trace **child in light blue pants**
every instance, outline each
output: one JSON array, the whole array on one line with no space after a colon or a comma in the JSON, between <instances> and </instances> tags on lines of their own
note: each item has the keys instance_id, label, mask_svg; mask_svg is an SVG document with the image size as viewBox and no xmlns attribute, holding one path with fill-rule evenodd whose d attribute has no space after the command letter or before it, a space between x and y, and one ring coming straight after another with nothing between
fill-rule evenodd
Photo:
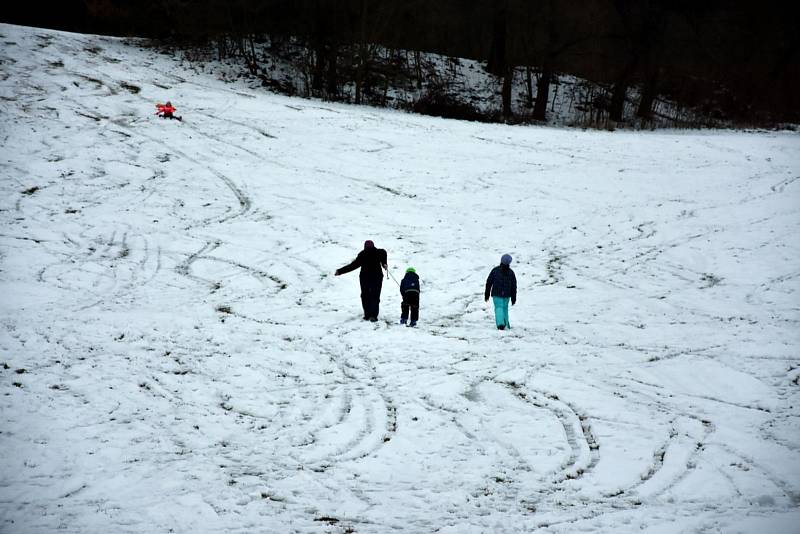
<instances>
[{"instance_id":1,"label":"child in light blue pants","mask_svg":"<svg viewBox=\"0 0 800 534\"><path fill-rule=\"evenodd\" d=\"M513 306L516 301L516 293L517 285L515 275L509 266L513 258L508 254L503 254L500 265L493 268L487 279L485 289L485 301L488 301L490 295L492 296L495 310L495 316L497 329L501 330L510 329L509 315L508 312L509 300Z\"/></svg>"}]
</instances>

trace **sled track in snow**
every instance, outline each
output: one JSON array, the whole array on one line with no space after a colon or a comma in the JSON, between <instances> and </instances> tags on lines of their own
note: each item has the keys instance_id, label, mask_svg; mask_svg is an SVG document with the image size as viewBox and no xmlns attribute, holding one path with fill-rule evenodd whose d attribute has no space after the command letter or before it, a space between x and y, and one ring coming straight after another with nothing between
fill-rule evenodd
<instances>
[{"instance_id":1,"label":"sled track in snow","mask_svg":"<svg viewBox=\"0 0 800 534\"><path fill-rule=\"evenodd\" d=\"M64 243L68 246L56 249L55 244L47 244L46 248L55 256L60 256L64 259L44 267L38 273L39 280L65 290L81 289L90 293L92 302L79 309L91 308L105 302L118 300L151 283L161 270L161 250L159 246L152 252L149 240L146 236L130 236L130 229L124 231L112 230L110 234L89 236L83 234L75 237L65 236ZM86 286L87 280L91 285Z\"/></svg>"},{"instance_id":2,"label":"sled track in snow","mask_svg":"<svg viewBox=\"0 0 800 534\"><path fill-rule=\"evenodd\" d=\"M524 452L507 443L501 437L486 433L486 429L480 424L475 428L470 428L469 421L475 418L481 419L480 411L476 414L437 403L427 398L420 399L428 410L444 412L445 416L483 455L489 447L501 446L506 452L495 473L484 481L484 486L474 488L476 497L511 503L523 513L527 514L554 499L572 492L572 483L591 474L600 459L600 445L594 435L589 418L581 413L569 403L563 401L554 395L540 392L516 383L485 377L473 383L464 395L468 399L479 404L483 402L478 391L482 384L496 384L509 394L509 398L551 414L563 430L567 453L560 466L551 471L539 474L528 458L524 458Z\"/></svg>"},{"instance_id":3,"label":"sled track in snow","mask_svg":"<svg viewBox=\"0 0 800 534\"><path fill-rule=\"evenodd\" d=\"M557 522L543 522L538 526L545 527L575 522L640 506L643 499L650 499L661 495L675 487L690 473L705 449L705 442L714 429L711 423L690 415L683 416L683 431L674 423L667 440L653 452L653 461L650 467L635 484L592 501L595 511L589 513L576 511L577 517ZM601 447L594 435L589 418L573 406L550 393L533 390L519 384L500 381L514 396L535 407L547 410L554 415L561 425L570 451L559 470L547 481L548 485L521 500L529 509L547 511L564 499L565 492L569 493L574 482L591 474L601 458ZM666 474L662 472L666 457L683 458L684 469ZM782 489L787 495L791 495L784 483Z\"/></svg>"},{"instance_id":4,"label":"sled track in snow","mask_svg":"<svg viewBox=\"0 0 800 534\"><path fill-rule=\"evenodd\" d=\"M228 124L233 124L250 131L255 132L268 139L277 139L277 137L262 129L254 126L245 122L238 121L227 117L223 119L216 115L201 111L196 111L194 113ZM251 151L235 145L232 145L236 148L252 154L261 160L265 159L265 156Z\"/></svg>"},{"instance_id":5,"label":"sled track in snow","mask_svg":"<svg viewBox=\"0 0 800 534\"><path fill-rule=\"evenodd\" d=\"M800 180L800 176L793 176L793 177L785 179L771 186L771 190L776 193L783 193L786 188L799 180Z\"/></svg>"},{"instance_id":6,"label":"sled track in snow","mask_svg":"<svg viewBox=\"0 0 800 534\"><path fill-rule=\"evenodd\" d=\"M357 461L374 453L390 440L396 426L396 408L374 388L369 388L362 386L348 386L343 393L344 399L337 418L328 424L313 429L308 441L295 448L291 455L301 464L309 466L313 470L325 470L333 466L344 462ZM335 443L331 438L335 438L342 441Z\"/></svg>"},{"instance_id":7,"label":"sled track in snow","mask_svg":"<svg viewBox=\"0 0 800 534\"><path fill-rule=\"evenodd\" d=\"M222 244L221 241L209 241L204 244L202 248L188 256L183 262L176 266L175 270L181 275L189 278L201 283L207 284L213 286L213 282L196 276L191 273L191 266L201 256L216 249Z\"/></svg>"},{"instance_id":8,"label":"sled track in snow","mask_svg":"<svg viewBox=\"0 0 800 534\"><path fill-rule=\"evenodd\" d=\"M709 437L715 430L714 423L696 414L679 409L659 398L657 392L647 393L640 390L634 392L629 390L627 394L636 396L663 414L672 414L669 434L662 445L653 451L653 461L649 469L641 475L641 480L610 496L635 496L637 500L659 496L677 486L693 469L704 450ZM676 473L662 473L666 457L684 458L680 462L683 468Z\"/></svg>"},{"instance_id":9,"label":"sled track in snow","mask_svg":"<svg viewBox=\"0 0 800 534\"><path fill-rule=\"evenodd\" d=\"M691 471L694 467L700 454L704 451L706 439L713 431L713 425L709 422L689 417L681 417L685 420L682 426L690 425L695 427L693 431L689 429L679 429L678 420L673 420L669 435L662 445L653 452L653 461L647 472L642 474L641 480L632 485L625 488L612 496L626 496L635 498L634 502L639 503L640 499L656 497L665 493L679 484ZM668 456L684 457L683 468L676 474L664 474L663 469Z\"/></svg>"},{"instance_id":10,"label":"sled track in snow","mask_svg":"<svg viewBox=\"0 0 800 534\"><path fill-rule=\"evenodd\" d=\"M292 456L297 462L314 470L323 471L336 464L359 460L373 454L393 438L397 425L397 408L386 393L386 388L377 376L375 367L366 355L358 355L354 357L365 364L370 376L364 376L364 367L352 367L347 361L320 343L318 350L320 354L326 355L337 368L340 379L334 384L329 385L326 393L317 402L330 404L332 396L338 404L336 415L317 422L310 427L303 425L303 431L308 437L292 452Z\"/></svg>"},{"instance_id":11,"label":"sled track in snow","mask_svg":"<svg viewBox=\"0 0 800 534\"><path fill-rule=\"evenodd\" d=\"M192 162L200 168L205 169L216 177L227 186L227 187L234 195L238 201L239 210L233 213L212 218L205 219L198 225L191 225L185 229L191 229L196 226L207 226L214 223L223 223L239 217L243 216L249 212L252 206L250 198L227 176L209 166L205 166L182 151L172 148L171 151Z\"/></svg>"},{"instance_id":12,"label":"sled track in snow","mask_svg":"<svg viewBox=\"0 0 800 534\"><path fill-rule=\"evenodd\" d=\"M699 432L703 435L697 438L685 431L678 431L674 425L665 442L653 452L653 461L647 472L642 474L641 480L621 490L607 494L599 498L583 499L581 505L561 519L541 521L537 523L537 528L545 528L556 527L599 518L604 516L638 508L656 499L674 488L692 472L700 455L705 449L704 440L713 430L713 425L686 416L685 420L690 421L702 428ZM531 499L537 511L550 512L558 507L563 497L564 488L557 485L547 491L541 492L538 499ZM682 457L683 469L676 473L664 473L665 461L673 456Z\"/></svg>"},{"instance_id":13,"label":"sled track in snow","mask_svg":"<svg viewBox=\"0 0 800 534\"><path fill-rule=\"evenodd\" d=\"M568 458L562 465L562 472L553 481L553 485L558 485L568 480L575 480L591 472L599 460L600 456L600 447L592 431L590 422L587 416L580 414L570 403L560 400L557 396L536 391L529 388L510 383L501 383L509 388L520 399L536 407L548 410L556 417L563 428L570 451Z\"/></svg>"},{"instance_id":14,"label":"sled track in snow","mask_svg":"<svg viewBox=\"0 0 800 534\"><path fill-rule=\"evenodd\" d=\"M181 275L208 286L211 288L212 292L219 290L223 285L221 281L204 278L192 274L192 266L199 261L203 261L230 266L243 273L251 276L265 286L273 286L274 293L279 293L287 288L287 284L281 279L262 270L231 259L214 256L209 254L224 244L220 241L207 241L201 249L191 254L182 262L176 266L175 270Z\"/></svg>"}]
</instances>

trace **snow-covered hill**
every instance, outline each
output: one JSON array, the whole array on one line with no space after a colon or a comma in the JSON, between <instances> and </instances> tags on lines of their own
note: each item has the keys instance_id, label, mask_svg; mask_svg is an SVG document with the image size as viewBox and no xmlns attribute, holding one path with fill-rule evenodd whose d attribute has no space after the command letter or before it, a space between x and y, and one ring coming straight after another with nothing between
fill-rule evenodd
<instances>
[{"instance_id":1,"label":"snow-covered hill","mask_svg":"<svg viewBox=\"0 0 800 534\"><path fill-rule=\"evenodd\" d=\"M2 25L0 29L0 188L0 414L0 532L420 532L795 532L800 521L800 138L797 134L724 132L614 133L467 123L270 95L186 71L172 58L124 41ZM413 264L423 281L420 327L399 327L399 294L393 279L385 280L380 323L362 322L357 273L335 278L332 271L353 259L366 238L387 249L393 278ZM509 331L498 332L482 297L484 278L503 253L511 253L520 288ZM156 119L153 104L170 98L184 122Z\"/></svg>"}]
</instances>

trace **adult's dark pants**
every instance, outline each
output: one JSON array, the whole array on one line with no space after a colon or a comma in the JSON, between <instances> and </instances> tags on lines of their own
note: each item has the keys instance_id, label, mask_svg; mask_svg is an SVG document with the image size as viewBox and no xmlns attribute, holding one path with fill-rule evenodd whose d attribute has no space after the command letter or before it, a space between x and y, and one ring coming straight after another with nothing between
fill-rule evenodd
<instances>
[{"instance_id":1,"label":"adult's dark pants","mask_svg":"<svg viewBox=\"0 0 800 534\"><path fill-rule=\"evenodd\" d=\"M410 320L415 323L418 319L419 313L419 293L414 291L408 291L403 294L403 299L401 305L401 319L406 320L409 318L409 310L410 312Z\"/></svg>"},{"instance_id":2,"label":"adult's dark pants","mask_svg":"<svg viewBox=\"0 0 800 534\"><path fill-rule=\"evenodd\" d=\"M380 296L382 285L382 276L377 277L371 276L360 277L362 306L365 318L377 318L379 313Z\"/></svg>"}]
</instances>

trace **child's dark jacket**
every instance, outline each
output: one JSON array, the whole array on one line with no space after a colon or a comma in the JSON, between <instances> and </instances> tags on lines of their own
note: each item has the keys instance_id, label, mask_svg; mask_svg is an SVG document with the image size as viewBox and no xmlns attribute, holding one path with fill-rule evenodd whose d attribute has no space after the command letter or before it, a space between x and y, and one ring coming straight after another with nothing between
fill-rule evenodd
<instances>
[{"instance_id":1,"label":"child's dark jacket","mask_svg":"<svg viewBox=\"0 0 800 534\"><path fill-rule=\"evenodd\" d=\"M400 286L400 291L402 295L408 292L420 293L420 286L419 277L416 273L412 272L407 272L404 277L401 281Z\"/></svg>"},{"instance_id":2,"label":"child's dark jacket","mask_svg":"<svg viewBox=\"0 0 800 534\"><path fill-rule=\"evenodd\" d=\"M493 268L486 282L485 289L485 298L487 301L490 295L496 297L510 298L513 304L516 300L517 288L517 284L515 275L508 265L500 265Z\"/></svg>"}]
</instances>

